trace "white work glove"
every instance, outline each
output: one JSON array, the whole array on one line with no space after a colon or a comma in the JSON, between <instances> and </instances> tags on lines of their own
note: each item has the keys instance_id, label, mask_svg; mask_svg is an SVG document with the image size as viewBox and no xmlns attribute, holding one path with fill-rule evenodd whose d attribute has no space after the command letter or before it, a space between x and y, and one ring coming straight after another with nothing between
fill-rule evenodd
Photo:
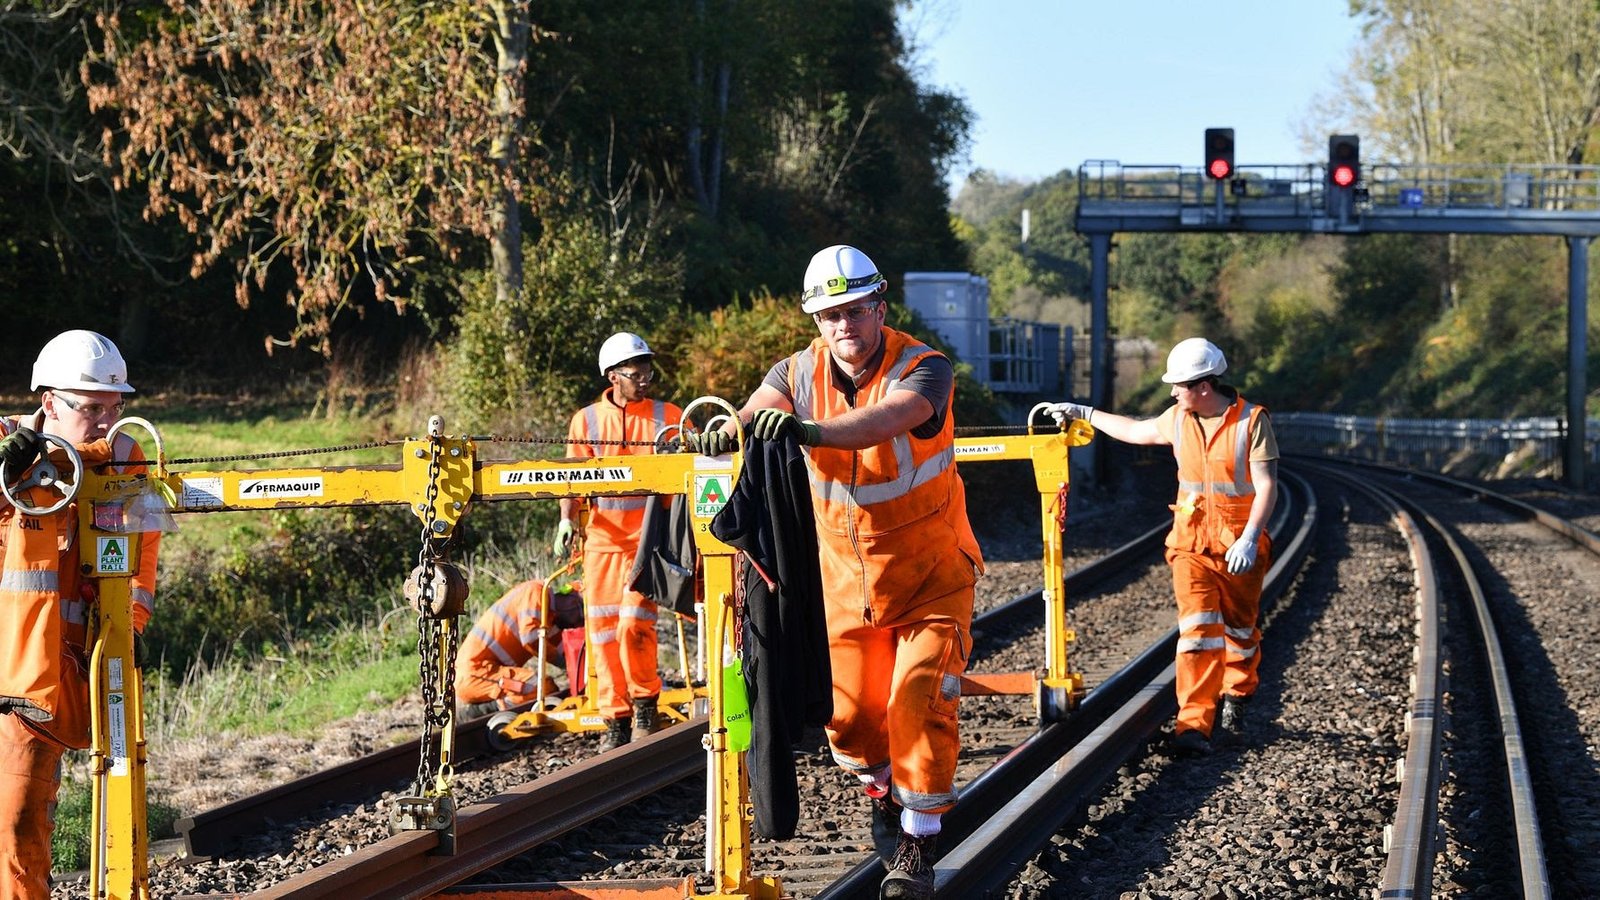
<instances>
[{"instance_id":1,"label":"white work glove","mask_svg":"<svg viewBox=\"0 0 1600 900\"><path fill-rule=\"evenodd\" d=\"M1254 564L1256 559L1259 533L1255 527L1247 527L1242 535L1230 546L1225 555L1228 572L1237 575L1249 570Z\"/></svg>"},{"instance_id":2,"label":"white work glove","mask_svg":"<svg viewBox=\"0 0 1600 900\"><path fill-rule=\"evenodd\" d=\"M1046 410L1059 426L1065 426L1067 421L1075 419L1087 421L1095 410L1091 405L1069 402L1062 402L1048 405Z\"/></svg>"},{"instance_id":3,"label":"white work glove","mask_svg":"<svg viewBox=\"0 0 1600 900\"><path fill-rule=\"evenodd\" d=\"M568 553L574 536L574 523L570 520L563 518L559 522L552 548L555 555L561 557Z\"/></svg>"}]
</instances>

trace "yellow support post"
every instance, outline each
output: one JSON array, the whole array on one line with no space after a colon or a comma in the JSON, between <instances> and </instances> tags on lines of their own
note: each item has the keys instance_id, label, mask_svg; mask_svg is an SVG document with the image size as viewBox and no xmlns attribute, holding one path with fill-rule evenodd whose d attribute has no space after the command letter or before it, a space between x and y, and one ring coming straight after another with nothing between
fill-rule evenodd
<instances>
[{"instance_id":1,"label":"yellow support post","mask_svg":"<svg viewBox=\"0 0 1600 900\"><path fill-rule=\"evenodd\" d=\"M148 842L145 779L147 754L144 730L142 677L135 664L131 606L132 582L140 560L140 533L123 529L123 505L147 487L147 474L101 475L85 471L78 493L80 559L87 577L98 582L98 598L91 623L89 672L92 805L95 838L90 847L90 896L96 900L148 900Z\"/></svg>"}]
</instances>

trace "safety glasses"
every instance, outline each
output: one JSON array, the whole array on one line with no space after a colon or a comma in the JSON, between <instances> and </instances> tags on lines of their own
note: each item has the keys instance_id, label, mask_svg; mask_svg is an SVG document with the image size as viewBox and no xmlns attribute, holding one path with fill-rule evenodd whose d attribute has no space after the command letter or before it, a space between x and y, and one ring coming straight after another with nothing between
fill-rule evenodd
<instances>
[{"instance_id":1,"label":"safety glasses","mask_svg":"<svg viewBox=\"0 0 1600 900\"><path fill-rule=\"evenodd\" d=\"M836 325L846 320L853 324L863 322L880 307L882 301L873 301L868 303L839 309L824 310L813 314L816 322L831 325Z\"/></svg>"},{"instance_id":2,"label":"safety glasses","mask_svg":"<svg viewBox=\"0 0 1600 900\"><path fill-rule=\"evenodd\" d=\"M80 399L75 400L67 395L59 392L53 392L53 395L70 409L90 418L99 419L106 417L108 413L120 418L126 409L125 401L120 401L109 407L97 402Z\"/></svg>"}]
</instances>

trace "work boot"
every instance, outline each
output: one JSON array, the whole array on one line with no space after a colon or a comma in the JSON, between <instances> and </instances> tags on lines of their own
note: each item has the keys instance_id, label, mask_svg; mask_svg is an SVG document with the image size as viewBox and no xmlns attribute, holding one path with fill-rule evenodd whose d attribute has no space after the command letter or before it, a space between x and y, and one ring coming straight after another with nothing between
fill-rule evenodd
<instances>
[{"instance_id":1,"label":"work boot","mask_svg":"<svg viewBox=\"0 0 1600 900\"><path fill-rule=\"evenodd\" d=\"M1221 704L1218 722L1221 731L1231 743L1243 742L1246 730L1246 707L1249 697L1225 694L1221 697Z\"/></svg>"},{"instance_id":2,"label":"work boot","mask_svg":"<svg viewBox=\"0 0 1600 900\"><path fill-rule=\"evenodd\" d=\"M892 860L889 864L889 872L880 884L880 900L926 900L934 895L933 866L937 835L916 837L901 833Z\"/></svg>"},{"instance_id":3,"label":"work boot","mask_svg":"<svg viewBox=\"0 0 1600 900\"><path fill-rule=\"evenodd\" d=\"M632 739L642 739L658 731L658 698L653 696L644 698L637 698L633 700Z\"/></svg>"},{"instance_id":4,"label":"work boot","mask_svg":"<svg viewBox=\"0 0 1600 900\"><path fill-rule=\"evenodd\" d=\"M630 731L631 719L609 719L606 724L606 733L601 745L602 752L618 749L631 742L631 735Z\"/></svg>"},{"instance_id":5,"label":"work boot","mask_svg":"<svg viewBox=\"0 0 1600 900\"><path fill-rule=\"evenodd\" d=\"M1170 748L1175 754L1185 756L1202 756L1209 755L1212 751L1211 741L1203 734L1197 730L1186 730L1176 734L1170 743Z\"/></svg>"},{"instance_id":6,"label":"work boot","mask_svg":"<svg viewBox=\"0 0 1600 900\"><path fill-rule=\"evenodd\" d=\"M891 791L886 788L881 796L872 796L870 792L872 820L871 824L874 847L881 860L887 865L892 861L901 834L900 829L901 805L894 800Z\"/></svg>"}]
</instances>

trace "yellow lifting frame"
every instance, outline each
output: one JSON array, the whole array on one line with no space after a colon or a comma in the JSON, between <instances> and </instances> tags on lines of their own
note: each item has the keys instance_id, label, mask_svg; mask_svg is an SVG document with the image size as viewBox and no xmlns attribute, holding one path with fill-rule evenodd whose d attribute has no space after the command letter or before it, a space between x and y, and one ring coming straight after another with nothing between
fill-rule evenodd
<instances>
[{"instance_id":1,"label":"yellow lifting frame","mask_svg":"<svg viewBox=\"0 0 1600 900\"><path fill-rule=\"evenodd\" d=\"M116 555L98 552L84 573L100 585L91 658L91 742L96 840L91 849L91 897L100 900L149 900L142 683L134 662L130 585L138 559L138 534L101 530L94 519L94 501L127 497L154 486L173 498L172 512L205 512L402 504L431 526L434 539L449 538L475 499L490 501L681 493L689 499L695 538L704 566L706 634L713 636L708 671L710 726L703 742L708 754L708 871L713 875L713 900L777 900L783 895L778 878L752 874L749 781L743 753L730 748L723 683L733 629L733 549L712 537L709 525L736 480L741 453L710 459L694 454L661 454L550 461L478 462L473 439L445 436L437 416L429 422L430 437L405 441L401 465L169 472L155 427L136 419L154 436L158 452L149 472L112 475L85 470L80 477L78 502L81 546L99 548L104 540L122 541L125 563L115 564ZM1007 459L1032 460L1039 492L1044 542L1047 659L1040 696L1059 694L1062 711L1081 692L1082 678L1067 669L1066 644L1073 636L1065 624L1061 540L1055 517L1068 482L1067 447L1087 444L1094 432L1076 421L1060 432L956 440L956 455L961 462Z\"/></svg>"},{"instance_id":2,"label":"yellow lifting frame","mask_svg":"<svg viewBox=\"0 0 1600 900\"><path fill-rule=\"evenodd\" d=\"M1068 448L1086 446L1095 435L1088 423L1076 419L1056 431L1034 432L1030 415L1028 434L987 437L958 437L954 443L958 465L991 460L1030 460L1039 496L1042 541L1043 595L1045 619L1044 646L1045 664L1041 674L968 674L963 680L963 694L1033 693L1036 712L1041 721L1058 721L1074 708L1083 693L1083 675L1069 668L1067 646L1075 640L1075 632L1067 625L1061 521L1065 519L1070 478Z\"/></svg>"}]
</instances>

